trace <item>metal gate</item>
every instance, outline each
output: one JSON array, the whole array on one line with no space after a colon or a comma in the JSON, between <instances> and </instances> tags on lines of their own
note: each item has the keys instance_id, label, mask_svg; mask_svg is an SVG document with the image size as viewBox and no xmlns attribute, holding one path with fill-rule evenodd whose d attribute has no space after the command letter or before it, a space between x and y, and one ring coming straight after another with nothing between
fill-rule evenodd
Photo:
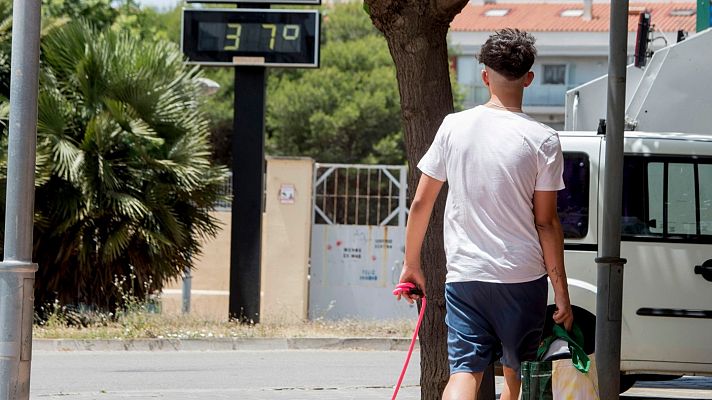
<instances>
[{"instance_id":1,"label":"metal gate","mask_svg":"<svg viewBox=\"0 0 712 400\"><path fill-rule=\"evenodd\" d=\"M309 318L314 319L320 318L389 319L412 317L415 309L404 301L396 302L392 294L393 287L398 283L404 253L406 213L407 166L316 164L314 177L314 217L312 230L309 305Z\"/></svg>"}]
</instances>

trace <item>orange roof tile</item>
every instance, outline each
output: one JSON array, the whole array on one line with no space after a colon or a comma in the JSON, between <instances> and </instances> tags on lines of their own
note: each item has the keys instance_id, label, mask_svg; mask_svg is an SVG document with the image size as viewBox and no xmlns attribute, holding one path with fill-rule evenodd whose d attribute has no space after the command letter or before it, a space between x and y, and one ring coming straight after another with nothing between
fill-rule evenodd
<instances>
[{"instance_id":1,"label":"orange roof tile","mask_svg":"<svg viewBox=\"0 0 712 400\"><path fill-rule=\"evenodd\" d=\"M482 5L475 5L468 3L460 14L456 16L451 25L451 31L492 31L506 27L511 27L534 32L608 32L610 16L610 3L593 3L593 20L587 21L579 17L561 17L561 11L582 9L584 4L577 2L573 3L502 3ZM694 32L696 24L696 15L674 16L669 15L674 10L696 10L696 3L692 2L686 3L631 3L629 7L629 16L628 27L629 31L636 31L640 10L647 10L651 12L651 21L657 31L670 32L681 30ZM494 9L510 9L506 16L486 16L485 11Z\"/></svg>"}]
</instances>

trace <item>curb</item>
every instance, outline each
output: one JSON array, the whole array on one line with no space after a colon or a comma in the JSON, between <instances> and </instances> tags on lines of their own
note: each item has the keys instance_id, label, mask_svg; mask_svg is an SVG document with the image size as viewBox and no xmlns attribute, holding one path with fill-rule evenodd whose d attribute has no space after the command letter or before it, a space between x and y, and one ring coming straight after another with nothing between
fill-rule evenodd
<instances>
[{"instance_id":1,"label":"curb","mask_svg":"<svg viewBox=\"0 0 712 400\"><path fill-rule=\"evenodd\" d=\"M248 339L236 338L194 339L160 339L114 339L108 340L96 339L34 339L32 346L34 351L61 352L84 351L244 351L267 350L355 350L378 351L407 351L411 340L403 338L252 338Z\"/></svg>"}]
</instances>

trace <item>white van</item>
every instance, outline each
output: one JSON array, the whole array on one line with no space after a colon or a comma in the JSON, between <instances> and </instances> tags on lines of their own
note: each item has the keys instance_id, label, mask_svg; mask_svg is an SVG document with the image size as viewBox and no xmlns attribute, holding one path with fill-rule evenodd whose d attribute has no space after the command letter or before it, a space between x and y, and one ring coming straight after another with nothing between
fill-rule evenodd
<instances>
[{"instance_id":1,"label":"white van","mask_svg":"<svg viewBox=\"0 0 712 400\"><path fill-rule=\"evenodd\" d=\"M624 270L621 365L622 387L630 385L644 374L678 375L712 375L712 136L686 134L625 132L621 256L627 260ZM606 138L593 132L561 132L560 137L564 153L566 189L560 192L558 199L560 219L565 233L565 261L572 304L585 310L582 314L594 320L596 311L597 266L594 261L601 238L602 180ZM550 304L553 304L553 290L549 290ZM593 329L589 323L586 329Z\"/></svg>"}]
</instances>

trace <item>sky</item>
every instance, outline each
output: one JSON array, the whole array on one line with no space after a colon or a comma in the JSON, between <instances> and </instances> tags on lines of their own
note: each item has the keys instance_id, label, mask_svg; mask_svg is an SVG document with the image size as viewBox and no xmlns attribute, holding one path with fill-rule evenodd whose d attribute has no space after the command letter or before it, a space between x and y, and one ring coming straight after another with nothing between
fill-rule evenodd
<instances>
[{"instance_id":1,"label":"sky","mask_svg":"<svg viewBox=\"0 0 712 400\"><path fill-rule=\"evenodd\" d=\"M180 0L139 0L139 1L142 5L156 7L160 9L165 9L170 8L176 5L179 1Z\"/></svg>"}]
</instances>

